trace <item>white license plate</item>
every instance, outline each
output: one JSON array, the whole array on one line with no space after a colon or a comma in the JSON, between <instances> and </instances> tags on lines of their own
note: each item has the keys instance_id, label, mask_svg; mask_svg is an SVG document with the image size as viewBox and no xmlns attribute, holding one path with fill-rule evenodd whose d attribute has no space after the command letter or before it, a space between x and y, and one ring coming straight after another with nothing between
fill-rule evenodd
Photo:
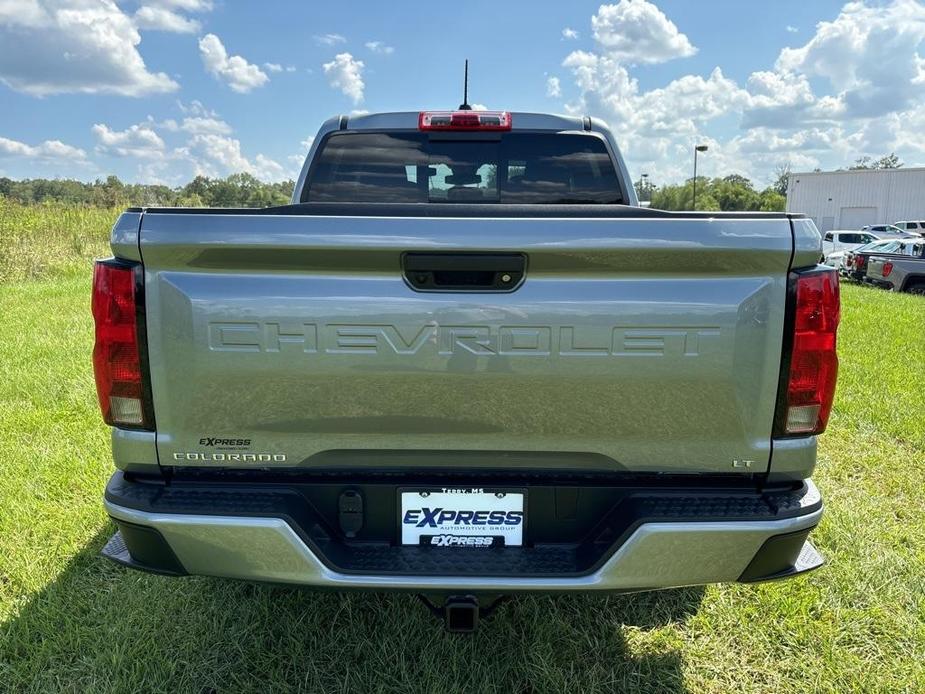
<instances>
[{"instance_id":1,"label":"white license plate","mask_svg":"<svg viewBox=\"0 0 925 694\"><path fill-rule=\"evenodd\" d=\"M426 545L442 547L468 547L519 546L523 545L523 531L525 519L524 493L518 491L461 488L457 489L432 488L428 489L402 490L400 494L400 512L401 542L405 545Z\"/></svg>"}]
</instances>

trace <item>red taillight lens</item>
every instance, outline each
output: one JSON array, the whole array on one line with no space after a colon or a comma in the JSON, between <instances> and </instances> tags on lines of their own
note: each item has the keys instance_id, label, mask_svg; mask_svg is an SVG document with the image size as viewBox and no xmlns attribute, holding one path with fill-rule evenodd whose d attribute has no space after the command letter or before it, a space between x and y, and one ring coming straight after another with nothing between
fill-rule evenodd
<instances>
[{"instance_id":1,"label":"red taillight lens","mask_svg":"<svg viewBox=\"0 0 925 694\"><path fill-rule=\"evenodd\" d=\"M883 264L882 271L882 276L887 277L891 274L893 267L893 262L887 262Z\"/></svg>"},{"instance_id":2,"label":"red taillight lens","mask_svg":"<svg viewBox=\"0 0 925 694\"><path fill-rule=\"evenodd\" d=\"M98 397L104 419L109 425L145 428L148 424L145 414L143 377L138 339L135 267L116 261L97 261L94 268L92 298L92 312L94 317L96 339L93 354L93 361Z\"/></svg>"},{"instance_id":3,"label":"red taillight lens","mask_svg":"<svg viewBox=\"0 0 925 694\"><path fill-rule=\"evenodd\" d=\"M512 116L510 112L504 111L437 111L419 112L419 130L510 130L512 126Z\"/></svg>"},{"instance_id":4,"label":"red taillight lens","mask_svg":"<svg viewBox=\"0 0 925 694\"><path fill-rule=\"evenodd\" d=\"M805 435L822 433L826 427L834 398L838 366L836 350L836 334L840 316L840 303L838 277L834 270L824 269L795 275L795 295L793 340L786 385L778 427L784 435Z\"/></svg>"}]
</instances>

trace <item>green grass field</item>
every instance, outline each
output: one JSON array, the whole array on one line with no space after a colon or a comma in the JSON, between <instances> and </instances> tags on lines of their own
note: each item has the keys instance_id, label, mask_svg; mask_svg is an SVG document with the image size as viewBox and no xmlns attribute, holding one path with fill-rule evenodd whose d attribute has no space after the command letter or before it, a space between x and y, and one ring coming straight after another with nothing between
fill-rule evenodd
<instances>
[{"instance_id":1,"label":"green grass field","mask_svg":"<svg viewBox=\"0 0 925 694\"><path fill-rule=\"evenodd\" d=\"M59 209L7 208L0 207L0 402L0 691L177 692L357 691L644 692L925 692L925 299L850 286L843 288L843 316L840 334L841 372L836 408L822 443L816 480L827 502L826 517L813 538L829 563L816 573L793 581L756 586L728 585L614 597L530 597L509 602L472 637L448 636L411 595L334 594L199 578L171 579L130 572L97 557L112 529L99 499L111 469L108 434L99 417L90 366L89 257L104 253L111 211L69 210L68 222L55 222Z\"/></svg>"}]
</instances>

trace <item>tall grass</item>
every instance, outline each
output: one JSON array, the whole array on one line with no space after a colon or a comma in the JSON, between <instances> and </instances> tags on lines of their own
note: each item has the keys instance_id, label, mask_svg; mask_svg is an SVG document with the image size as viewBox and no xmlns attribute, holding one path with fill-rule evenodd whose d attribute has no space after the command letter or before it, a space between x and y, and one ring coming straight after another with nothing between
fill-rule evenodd
<instances>
[{"instance_id":1,"label":"tall grass","mask_svg":"<svg viewBox=\"0 0 925 694\"><path fill-rule=\"evenodd\" d=\"M78 206L59 203L49 203L37 205L23 205L0 197L0 283L58 275L86 268L92 258L109 254L108 242L109 231L122 209Z\"/></svg>"}]
</instances>

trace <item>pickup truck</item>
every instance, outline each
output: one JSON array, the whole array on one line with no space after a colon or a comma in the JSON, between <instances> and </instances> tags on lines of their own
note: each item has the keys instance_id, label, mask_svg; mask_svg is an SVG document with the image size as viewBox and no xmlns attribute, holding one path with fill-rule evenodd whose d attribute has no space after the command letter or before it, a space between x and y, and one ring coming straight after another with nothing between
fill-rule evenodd
<instances>
[{"instance_id":1,"label":"pickup truck","mask_svg":"<svg viewBox=\"0 0 925 694\"><path fill-rule=\"evenodd\" d=\"M95 265L92 305L96 323L95 375L103 417L111 427L115 471L105 491L105 507L118 529L103 554L130 567L170 575L205 575L338 589L400 590L424 594L453 630L468 631L497 597L526 592L637 591L726 581L757 582L797 575L823 563L806 537L822 518L822 500L812 481L818 435L826 428L835 389L839 288L835 269L817 265L823 243L811 219L782 213L668 212L640 207L611 130L596 118L462 110L392 113L333 118L321 126L287 206L264 209L129 209L116 221L111 238L112 257Z\"/></svg>"},{"instance_id":2,"label":"pickup truck","mask_svg":"<svg viewBox=\"0 0 925 694\"><path fill-rule=\"evenodd\" d=\"M823 237L823 262L834 267L838 266L842 259L851 251L878 240L879 236L868 232L835 230L826 232Z\"/></svg>"},{"instance_id":3,"label":"pickup truck","mask_svg":"<svg viewBox=\"0 0 925 694\"><path fill-rule=\"evenodd\" d=\"M885 239L875 241L848 252L840 263L840 275L846 278L861 282L865 281L868 269L868 262L871 257L893 255L899 253L904 243L903 239Z\"/></svg>"},{"instance_id":4,"label":"pickup truck","mask_svg":"<svg viewBox=\"0 0 925 694\"><path fill-rule=\"evenodd\" d=\"M865 280L884 288L916 294L925 295L925 240L901 242L898 248L891 255L882 257L874 255L869 258Z\"/></svg>"}]
</instances>

